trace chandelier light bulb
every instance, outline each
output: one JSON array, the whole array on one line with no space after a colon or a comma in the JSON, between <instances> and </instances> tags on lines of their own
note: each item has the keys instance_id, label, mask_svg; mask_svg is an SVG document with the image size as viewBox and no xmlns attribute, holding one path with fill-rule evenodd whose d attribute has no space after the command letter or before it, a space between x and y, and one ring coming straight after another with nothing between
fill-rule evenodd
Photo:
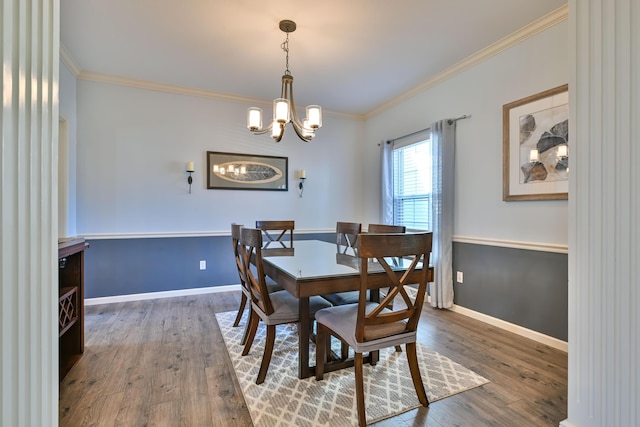
<instances>
[{"instance_id":1,"label":"chandelier light bulb","mask_svg":"<svg viewBox=\"0 0 640 427\"><path fill-rule=\"evenodd\" d=\"M262 128L262 109L255 107L248 108L247 123L248 128L252 131L256 131Z\"/></svg>"},{"instance_id":2,"label":"chandelier light bulb","mask_svg":"<svg viewBox=\"0 0 640 427\"><path fill-rule=\"evenodd\" d=\"M306 107L306 111L308 123L309 128L315 130L322 126L322 111L320 105L311 105Z\"/></svg>"},{"instance_id":3,"label":"chandelier light bulb","mask_svg":"<svg viewBox=\"0 0 640 427\"><path fill-rule=\"evenodd\" d=\"M278 98L273 101L274 107L274 116L273 118L275 122L282 123L288 123L290 120L290 115L289 100L282 98Z\"/></svg>"},{"instance_id":4,"label":"chandelier light bulb","mask_svg":"<svg viewBox=\"0 0 640 427\"><path fill-rule=\"evenodd\" d=\"M274 120L272 123L271 128L271 136L272 138L277 140L280 138L281 134L281 128L280 123Z\"/></svg>"}]
</instances>

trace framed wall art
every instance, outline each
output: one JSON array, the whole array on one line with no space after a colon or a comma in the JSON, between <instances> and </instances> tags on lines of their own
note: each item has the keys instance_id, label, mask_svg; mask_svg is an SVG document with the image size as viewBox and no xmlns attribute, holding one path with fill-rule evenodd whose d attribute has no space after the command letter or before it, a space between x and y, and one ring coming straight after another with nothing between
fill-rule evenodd
<instances>
[{"instance_id":1,"label":"framed wall art","mask_svg":"<svg viewBox=\"0 0 640 427\"><path fill-rule=\"evenodd\" d=\"M288 157L283 157L207 151L207 189L241 190L257 190L288 191Z\"/></svg>"},{"instance_id":2,"label":"framed wall art","mask_svg":"<svg viewBox=\"0 0 640 427\"><path fill-rule=\"evenodd\" d=\"M568 122L569 116L568 92L567 84L503 105L503 201L524 200L559 200L568 198L569 150Z\"/></svg>"}]
</instances>

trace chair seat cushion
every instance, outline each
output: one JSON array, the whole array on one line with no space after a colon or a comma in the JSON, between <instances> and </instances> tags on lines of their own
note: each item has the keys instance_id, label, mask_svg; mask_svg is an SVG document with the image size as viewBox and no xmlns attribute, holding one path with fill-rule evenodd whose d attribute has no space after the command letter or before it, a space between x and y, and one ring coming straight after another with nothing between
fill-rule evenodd
<instances>
[{"instance_id":1,"label":"chair seat cushion","mask_svg":"<svg viewBox=\"0 0 640 427\"><path fill-rule=\"evenodd\" d=\"M416 332L402 332L406 330L406 322L403 321L380 325L368 326L365 331L365 341L360 343L356 341L355 334L358 304L351 304L349 305L336 306L320 310L316 314L316 320L318 324L324 325L340 336L356 352L360 353L367 352L415 341L416 339ZM367 303L366 312L368 313L375 308L379 304L373 303ZM387 308L382 312L390 312Z\"/></svg>"},{"instance_id":2,"label":"chair seat cushion","mask_svg":"<svg viewBox=\"0 0 640 427\"><path fill-rule=\"evenodd\" d=\"M359 295L359 291L350 291L346 292L336 293L322 295L322 297L335 306L358 303Z\"/></svg>"},{"instance_id":3,"label":"chair seat cushion","mask_svg":"<svg viewBox=\"0 0 640 427\"><path fill-rule=\"evenodd\" d=\"M274 325L297 322L299 318L298 314L299 308L299 300L288 292L284 290L280 290L270 294L270 299L275 312L267 316L256 304L252 304L254 310L267 325ZM310 316L314 316L317 311L332 306L327 301L322 298L317 296L312 296L309 301L310 309Z\"/></svg>"},{"instance_id":4,"label":"chair seat cushion","mask_svg":"<svg viewBox=\"0 0 640 427\"><path fill-rule=\"evenodd\" d=\"M359 299L359 291L348 291L339 293L325 294L321 296L335 306L351 304L357 304ZM367 291L367 299L370 299L369 291Z\"/></svg>"}]
</instances>

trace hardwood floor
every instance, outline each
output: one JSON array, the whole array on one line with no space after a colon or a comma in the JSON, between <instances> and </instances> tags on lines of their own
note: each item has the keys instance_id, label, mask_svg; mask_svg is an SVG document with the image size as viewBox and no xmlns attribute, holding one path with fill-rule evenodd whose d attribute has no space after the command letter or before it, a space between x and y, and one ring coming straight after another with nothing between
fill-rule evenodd
<instances>
[{"instance_id":1,"label":"hardwood floor","mask_svg":"<svg viewBox=\"0 0 640 427\"><path fill-rule=\"evenodd\" d=\"M236 310L240 299L240 291L234 292L151 300L86 307L85 354L60 385L59 426L252 426L251 420L213 313ZM425 307L419 328L419 342L486 377L490 383L381 422L376 426L558 426L567 414L567 354L562 352L453 312Z\"/></svg>"}]
</instances>

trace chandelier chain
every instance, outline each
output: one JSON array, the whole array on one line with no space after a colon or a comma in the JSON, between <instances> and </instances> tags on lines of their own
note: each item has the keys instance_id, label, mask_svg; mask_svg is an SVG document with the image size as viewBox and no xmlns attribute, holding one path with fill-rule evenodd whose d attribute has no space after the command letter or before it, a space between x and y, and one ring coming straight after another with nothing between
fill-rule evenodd
<instances>
[{"instance_id":1,"label":"chandelier chain","mask_svg":"<svg viewBox=\"0 0 640 427\"><path fill-rule=\"evenodd\" d=\"M289 34L287 31L286 35L286 39L281 45L282 50L286 53L286 64L285 75L291 75L291 73L289 69Z\"/></svg>"}]
</instances>

